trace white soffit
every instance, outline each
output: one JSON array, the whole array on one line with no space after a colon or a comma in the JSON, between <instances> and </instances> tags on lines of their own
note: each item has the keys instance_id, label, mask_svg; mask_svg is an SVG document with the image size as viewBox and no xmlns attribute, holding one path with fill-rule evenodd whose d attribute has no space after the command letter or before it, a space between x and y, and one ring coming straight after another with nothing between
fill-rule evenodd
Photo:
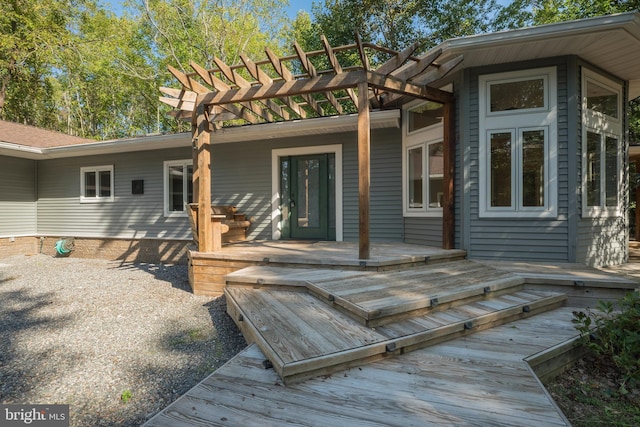
<instances>
[{"instance_id":1,"label":"white soffit","mask_svg":"<svg viewBox=\"0 0 640 427\"><path fill-rule=\"evenodd\" d=\"M0 141L0 155L38 160L47 159L73 157L153 150L191 146L191 133L180 133L178 134L155 135L107 141L103 141L48 148L37 148L7 143ZM281 138L357 131L357 121L358 117L357 113L349 115L315 118L292 121L250 125L226 128L212 132L211 139L212 144L248 141L260 141ZM393 128L400 128L400 110L386 110L384 111L372 111L370 115L370 129Z\"/></svg>"},{"instance_id":2,"label":"white soffit","mask_svg":"<svg viewBox=\"0 0 640 427\"><path fill-rule=\"evenodd\" d=\"M640 12L625 13L574 21L550 24L536 27L518 29L452 39L442 43L439 47L443 49L443 57L441 61L460 55L464 55L462 66L466 68L568 55L575 55L630 83L630 98L640 97Z\"/></svg>"}]
</instances>

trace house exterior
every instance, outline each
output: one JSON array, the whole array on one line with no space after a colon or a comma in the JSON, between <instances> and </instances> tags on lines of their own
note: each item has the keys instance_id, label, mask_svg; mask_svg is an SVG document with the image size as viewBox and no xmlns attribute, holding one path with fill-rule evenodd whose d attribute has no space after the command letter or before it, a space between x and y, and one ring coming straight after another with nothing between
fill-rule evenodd
<instances>
[{"instance_id":1,"label":"house exterior","mask_svg":"<svg viewBox=\"0 0 640 427\"><path fill-rule=\"evenodd\" d=\"M453 247L466 250L469 258L583 263L589 265L621 264L628 259L628 128L625 104L640 94L640 13L631 13L449 40L438 46L442 61L462 56L464 61L436 84L455 97ZM73 236L80 254L121 259L183 261L192 235L184 204L192 201L193 147L192 134L159 135L104 142L60 141L50 147L28 136L42 131L4 122L0 126L0 253L51 251L56 239ZM252 220L247 238L258 240L299 239L357 241L359 233L358 118L356 114L226 128L211 132L211 204L235 206ZM390 109L372 110L370 116L370 240L440 246L443 241L444 158L442 104L415 99Z\"/></svg>"}]
</instances>

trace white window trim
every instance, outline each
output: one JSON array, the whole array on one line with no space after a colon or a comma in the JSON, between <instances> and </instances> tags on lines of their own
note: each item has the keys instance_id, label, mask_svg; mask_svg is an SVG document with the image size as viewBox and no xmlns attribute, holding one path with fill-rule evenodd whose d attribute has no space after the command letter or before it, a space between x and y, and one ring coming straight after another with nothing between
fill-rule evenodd
<instances>
[{"instance_id":1,"label":"white window trim","mask_svg":"<svg viewBox=\"0 0 640 427\"><path fill-rule=\"evenodd\" d=\"M416 100L406 105L403 109L403 151L402 160L402 189L403 217L443 217L443 208L429 208L428 179L428 146L434 143L443 142L443 123L441 122L424 128L409 132L408 111L424 103L422 100ZM408 160L409 150L422 146L423 154L423 165L422 175L423 183L423 206L419 208L413 208L409 206L408 172Z\"/></svg>"},{"instance_id":2,"label":"white window trim","mask_svg":"<svg viewBox=\"0 0 640 427\"><path fill-rule=\"evenodd\" d=\"M485 105L486 117L497 116L507 116L549 111L551 100L549 96L549 78L551 73L549 71L553 70L553 75L555 78L555 67L548 67L550 68L542 69L510 72L495 74L481 76L481 84L484 79L486 94L488 95L484 97ZM508 110L492 112L490 102L491 101L489 96L490 92L489 87L495 84L510 83L526 80L532 80L540 78L544 81L545 94L543 106L534 108L512 110ZM543 71L541 74L537 71Z\"/></svg>"},{"instance_id":3,"label":"white window trim","mask_svg":"<svg viewBox=\"0 0 640 427\"><path fill-rule=\"evenodd\" d=\"M343 166L342 145L338 144L330 145L312 146L277 149L272 149L272 210L271 214L272 234L272 240L280 240L282 236L282 221L281 223L282 212L280 208L281 204L280 183L280 173L279 169L281 157L296 156L319 154L335 154L335 210L336 232L336 241L343 241Z\"/></svg>"},{"instance_id":4,"label":"white window trim","mask_svg":"<svg viewBox=\"0 0 640 427\"><path fill-rule=\"evenodd\" d=\"M102 166L80 167L80 203L92 203L113 202L115 190L114 181L114 165L100 165ZM108 170L110 173L110 197L100 197L98 188L96 188L96 197L85 197L85 172L103 172Z\"/></svg>"},{"instance_id":5,"label":"white window trim","mask_svg":"<svg viewBox=\"0 0 640 427\"><path fill-rule=\"evenodd\" d=\"M169 211L169 175L168 171L170 166L193 166L193 159L186 159L182 160L163 161L163 208L165 217L187 217L186 206L183 211ZM185 190L184 194L186 194L186 187L182 189ZM186 179L185 184L186 186Z\"/></svg>"},{"instance_id":6,"label":"white window trim","mask_svg":"<svg viewBox=\"0 0 640 427\"><path fill-rule=\"evenodd\" d=\"M479 116L480 122L479 139L479 218L558 218L557 195L558 188L557 173L557 86L556 67L540 68L479 76ZM545 207L522 207L519 196L522 190L521 173L521 148L520 135L525 130L548 129L547 142L545 149ZM491 207L490 198L490 184L489 164L490 160L489 133L512 132L515 136L512 148L512 176L512 200L511 207ZM545 82L545 109L541 108L490 113L489 88L491 84L532 79L540 76Z\"/></svg>"},{"instance_id":7,"label":"white window trim","mask_svg":"<svg viewBox=\"0 0 640 427\"><path fill-rule=\"evenodd\" d=\"M623 142L622 135L622 119L623 114L622 103L622 86L615 82L589 69L583 68L582 73L582 132L582 217L615 217L624 216L621 207L623 199L623 174L621 170L624 159L620 148ZM587 134L589 130L602 136L600 143L601 164L600 177L600 206L587 206ZM601 113L587 109L587 84L589 80L618 94L618 118L614 118ZM607 136L614 137L618 140L619 148L617 154L617 195L618 205L614 207L606 207L606 152L605 141Z\"/></svg>"}]
</instances>

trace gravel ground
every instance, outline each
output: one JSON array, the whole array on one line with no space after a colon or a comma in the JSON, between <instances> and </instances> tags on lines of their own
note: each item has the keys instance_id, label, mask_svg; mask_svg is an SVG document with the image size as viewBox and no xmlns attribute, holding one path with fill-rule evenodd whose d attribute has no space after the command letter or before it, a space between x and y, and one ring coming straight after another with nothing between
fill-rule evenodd
<instances>
[{"instance_id":1,"label":"gravel ground","mask_svg":"<svg viewBox=\"0 0 640 427\"><path fill-rule=\"evenodd\" d=\"M0 259L0 402L22 404L70 404L71 426L138 426L199 382L247 345L226 311L224 298L195 297L190 291L187 276L187 267L183 265L137 264L88 259L37 256L16 256Z\"/></svg>"}]
</instances>

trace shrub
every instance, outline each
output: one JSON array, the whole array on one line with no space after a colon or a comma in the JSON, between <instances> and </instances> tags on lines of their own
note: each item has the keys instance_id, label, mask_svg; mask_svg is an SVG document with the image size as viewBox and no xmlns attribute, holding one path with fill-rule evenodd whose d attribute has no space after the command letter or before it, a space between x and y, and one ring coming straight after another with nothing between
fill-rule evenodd
<instances>
[{"instance_id":1,"label":"shrub","mask_svg":"<svg viewBox=\"0 0 640 427\"><path fill-rule=\"evenodd\" d=\"M632 386L640 384L640 291L635 291L629 293L616 304L604 301L599 301L596 310L589 309L585 312L574 312L573 322L587 346L598 356L609 358L621 372L622 376L621 393L626 394L626 385Z\"/></svg>"}]
</instances>

